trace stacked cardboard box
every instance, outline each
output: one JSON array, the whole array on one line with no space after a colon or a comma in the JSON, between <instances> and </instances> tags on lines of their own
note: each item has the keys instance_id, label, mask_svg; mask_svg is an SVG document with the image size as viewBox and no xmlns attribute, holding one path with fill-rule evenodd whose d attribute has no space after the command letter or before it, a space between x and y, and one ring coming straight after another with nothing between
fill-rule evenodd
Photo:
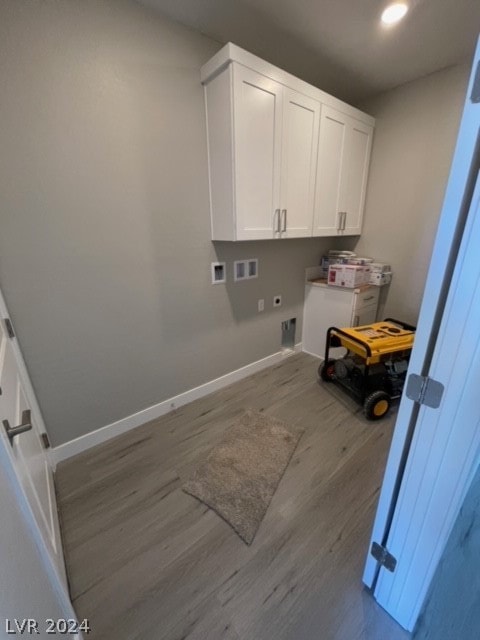
<instances>
[{"instance_id":1,"label":"stacked cardboard box","mask_svg":"<svg viewBox=\"0 0 480 640\"><path fill-rule=\"evenodd\" d=\"M329 265L328 276L328 283L329 285L353 288L367 284L370 278L370 270L367 266L363 265L337 264Z\"/></svg>"},{"instance_id":2,"label":"stacked cardboard box","mask_svg":"<svg viewBox=\"0 0 480 640\"><path fill-rule=\"evenodd\" d=\"M374 262L370 264L371 270L369 281L369 283L378 286L382 286L391 283L392 274L391 265L384 263Z\"/></svg>"}]
</instances>

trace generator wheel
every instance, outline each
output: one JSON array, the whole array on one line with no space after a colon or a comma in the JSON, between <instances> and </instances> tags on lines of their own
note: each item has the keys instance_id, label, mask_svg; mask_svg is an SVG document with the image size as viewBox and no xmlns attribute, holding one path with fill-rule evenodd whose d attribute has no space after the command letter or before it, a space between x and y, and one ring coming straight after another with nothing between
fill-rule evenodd
<instances>
[{"instance_id":1,"label":"generator wheel","mask_svg":"<svg viewBox=\"0 0 480 640\"><path fill-rule=\"evenodd\" d=\"M365 400L364 405L364 413L368 420L378 420L385 416L389 411L391 404L391 399L388 393L381 390L377 390L369 395Z\"/></svg>"},{"instance_id":2,"label":"generator wheel","mask_svg":"<svg viewBox=\"0 0 480 640\"><path fill-rule=\"evenodd\" d=\"M334 366L335 360L331 359L321 364L318 370L319 377L326 382L331 382L334 378Z\"/></svg>"}]
</instances>

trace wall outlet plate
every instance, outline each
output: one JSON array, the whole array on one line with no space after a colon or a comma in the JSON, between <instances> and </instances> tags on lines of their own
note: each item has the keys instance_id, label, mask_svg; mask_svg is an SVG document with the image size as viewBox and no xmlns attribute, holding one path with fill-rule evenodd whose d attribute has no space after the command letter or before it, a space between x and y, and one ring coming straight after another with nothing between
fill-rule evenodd
<instances>
[{"instance_id":1,"label":"wall outlet plate","mask_svg":"<svg viewBox=\"0 0 480 640\"><path fill-rule=\"evenodd\" d=\"M264 299L259 299L258 302L258 312L263 312L265 307L264 304L265 303Z\"/></svg>"},{"instance_id":2,"label":"wall outlet plate","mask_svg":"<svg viewBox=\"0 0 480 640\"><path fill-rule=\"evenodd\" d=\"M275 295L273 298L273 307L278 307L282 305L282 296L280 295Z\"/></svg>"},{"instance_id":3,"label":"wall outlet plate","mask_svg":"<svg viewBox=\"0 0 480 640\"><path fill-rule=\"evenodd\" d=\"M239 260L234 262L234 280L236 281L252 279L258 277L258 259L247 259L243 260Z\"/></svg>"}]
</instances>

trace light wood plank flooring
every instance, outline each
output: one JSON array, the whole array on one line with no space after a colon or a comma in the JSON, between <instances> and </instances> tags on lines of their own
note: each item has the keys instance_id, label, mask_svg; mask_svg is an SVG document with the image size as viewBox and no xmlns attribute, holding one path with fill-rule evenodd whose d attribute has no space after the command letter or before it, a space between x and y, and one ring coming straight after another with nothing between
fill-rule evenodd
<instances>
[{"instance_id":1,"label":"light wood plank flooring","mask_svg":"<svg viewBox=\"0 0 480 640\"><path fill-rule=\"evenodd\" d=\"M393 418L374 423L365 421L358 406L337 390L316 380L317 359L299 353L274 366L80 455L59 465L56 478L72 597L79 618L89 618L93 630L89 638L105 640L400 640L409 636L379 608L362 586L361 576L392 432ZM181 491L182 483L221 436L234 418L249 407L304 427L305 432L281 482L252 545L248 548L225 522L207 507Z\"/></svg>"}]
</instances>

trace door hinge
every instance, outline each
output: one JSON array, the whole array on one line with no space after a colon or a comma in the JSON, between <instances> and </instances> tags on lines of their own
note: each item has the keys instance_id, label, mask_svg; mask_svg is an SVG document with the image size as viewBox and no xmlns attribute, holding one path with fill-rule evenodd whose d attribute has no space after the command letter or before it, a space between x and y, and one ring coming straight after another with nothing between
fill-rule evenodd
<instances>
[{"instance_id":1,"label":"door hinge","mask_svg":"<svg viewBox=\"0 0 480 640\"><path fill-rule=\"evenodd\" d=\"M387 548L373 541L371 549L371 554L377 561L380 565L386 568L389 572L394 572L396 567L397 561L395 557L388 552Z\"/></svg>"},{"instance_id":2,"label":"door hinge","mask_svg":"<svg viewBox=\"0 0 480 640\"><path fill-rule=\"evenodd\" d=\"M50 442L47 433L43 432L41 435L42 442L45 449L47 449L51 447Z\"/></svg>"},{"instance_id":3,"label":"door hinge","mask_svg":"<svg viewBox=\"0 0 480 640\"><path fill-rule=\"evenodd\" d=\"M441 402L444 390L444 385L441 383L426 376L422 376L415 374L411 374L408 378L406 390L406 396L417 403L425 405L431 408L438 408Z\"/></svg>"},{"instance_id":4,"label":"door hinge","mask_svg":"<svg viewBox=\"0 0 480 640\"><path fill-rule=\"evenodd\" d=\"M475 104L480 102L480 61L478 61L475 77L473 83L471 97L471 102Z\"/></svg>"},{"instance_id":5,"label":"door hinge","mask_svg":"<svg viewBox=\"0 0 480 640\"><path fill-rule=\"evenodd\" d=\"M4 323L9 337L11 338L15 338L15 333L10 319L8 318L4 318Z\"/></svg>"}]
</instances>

